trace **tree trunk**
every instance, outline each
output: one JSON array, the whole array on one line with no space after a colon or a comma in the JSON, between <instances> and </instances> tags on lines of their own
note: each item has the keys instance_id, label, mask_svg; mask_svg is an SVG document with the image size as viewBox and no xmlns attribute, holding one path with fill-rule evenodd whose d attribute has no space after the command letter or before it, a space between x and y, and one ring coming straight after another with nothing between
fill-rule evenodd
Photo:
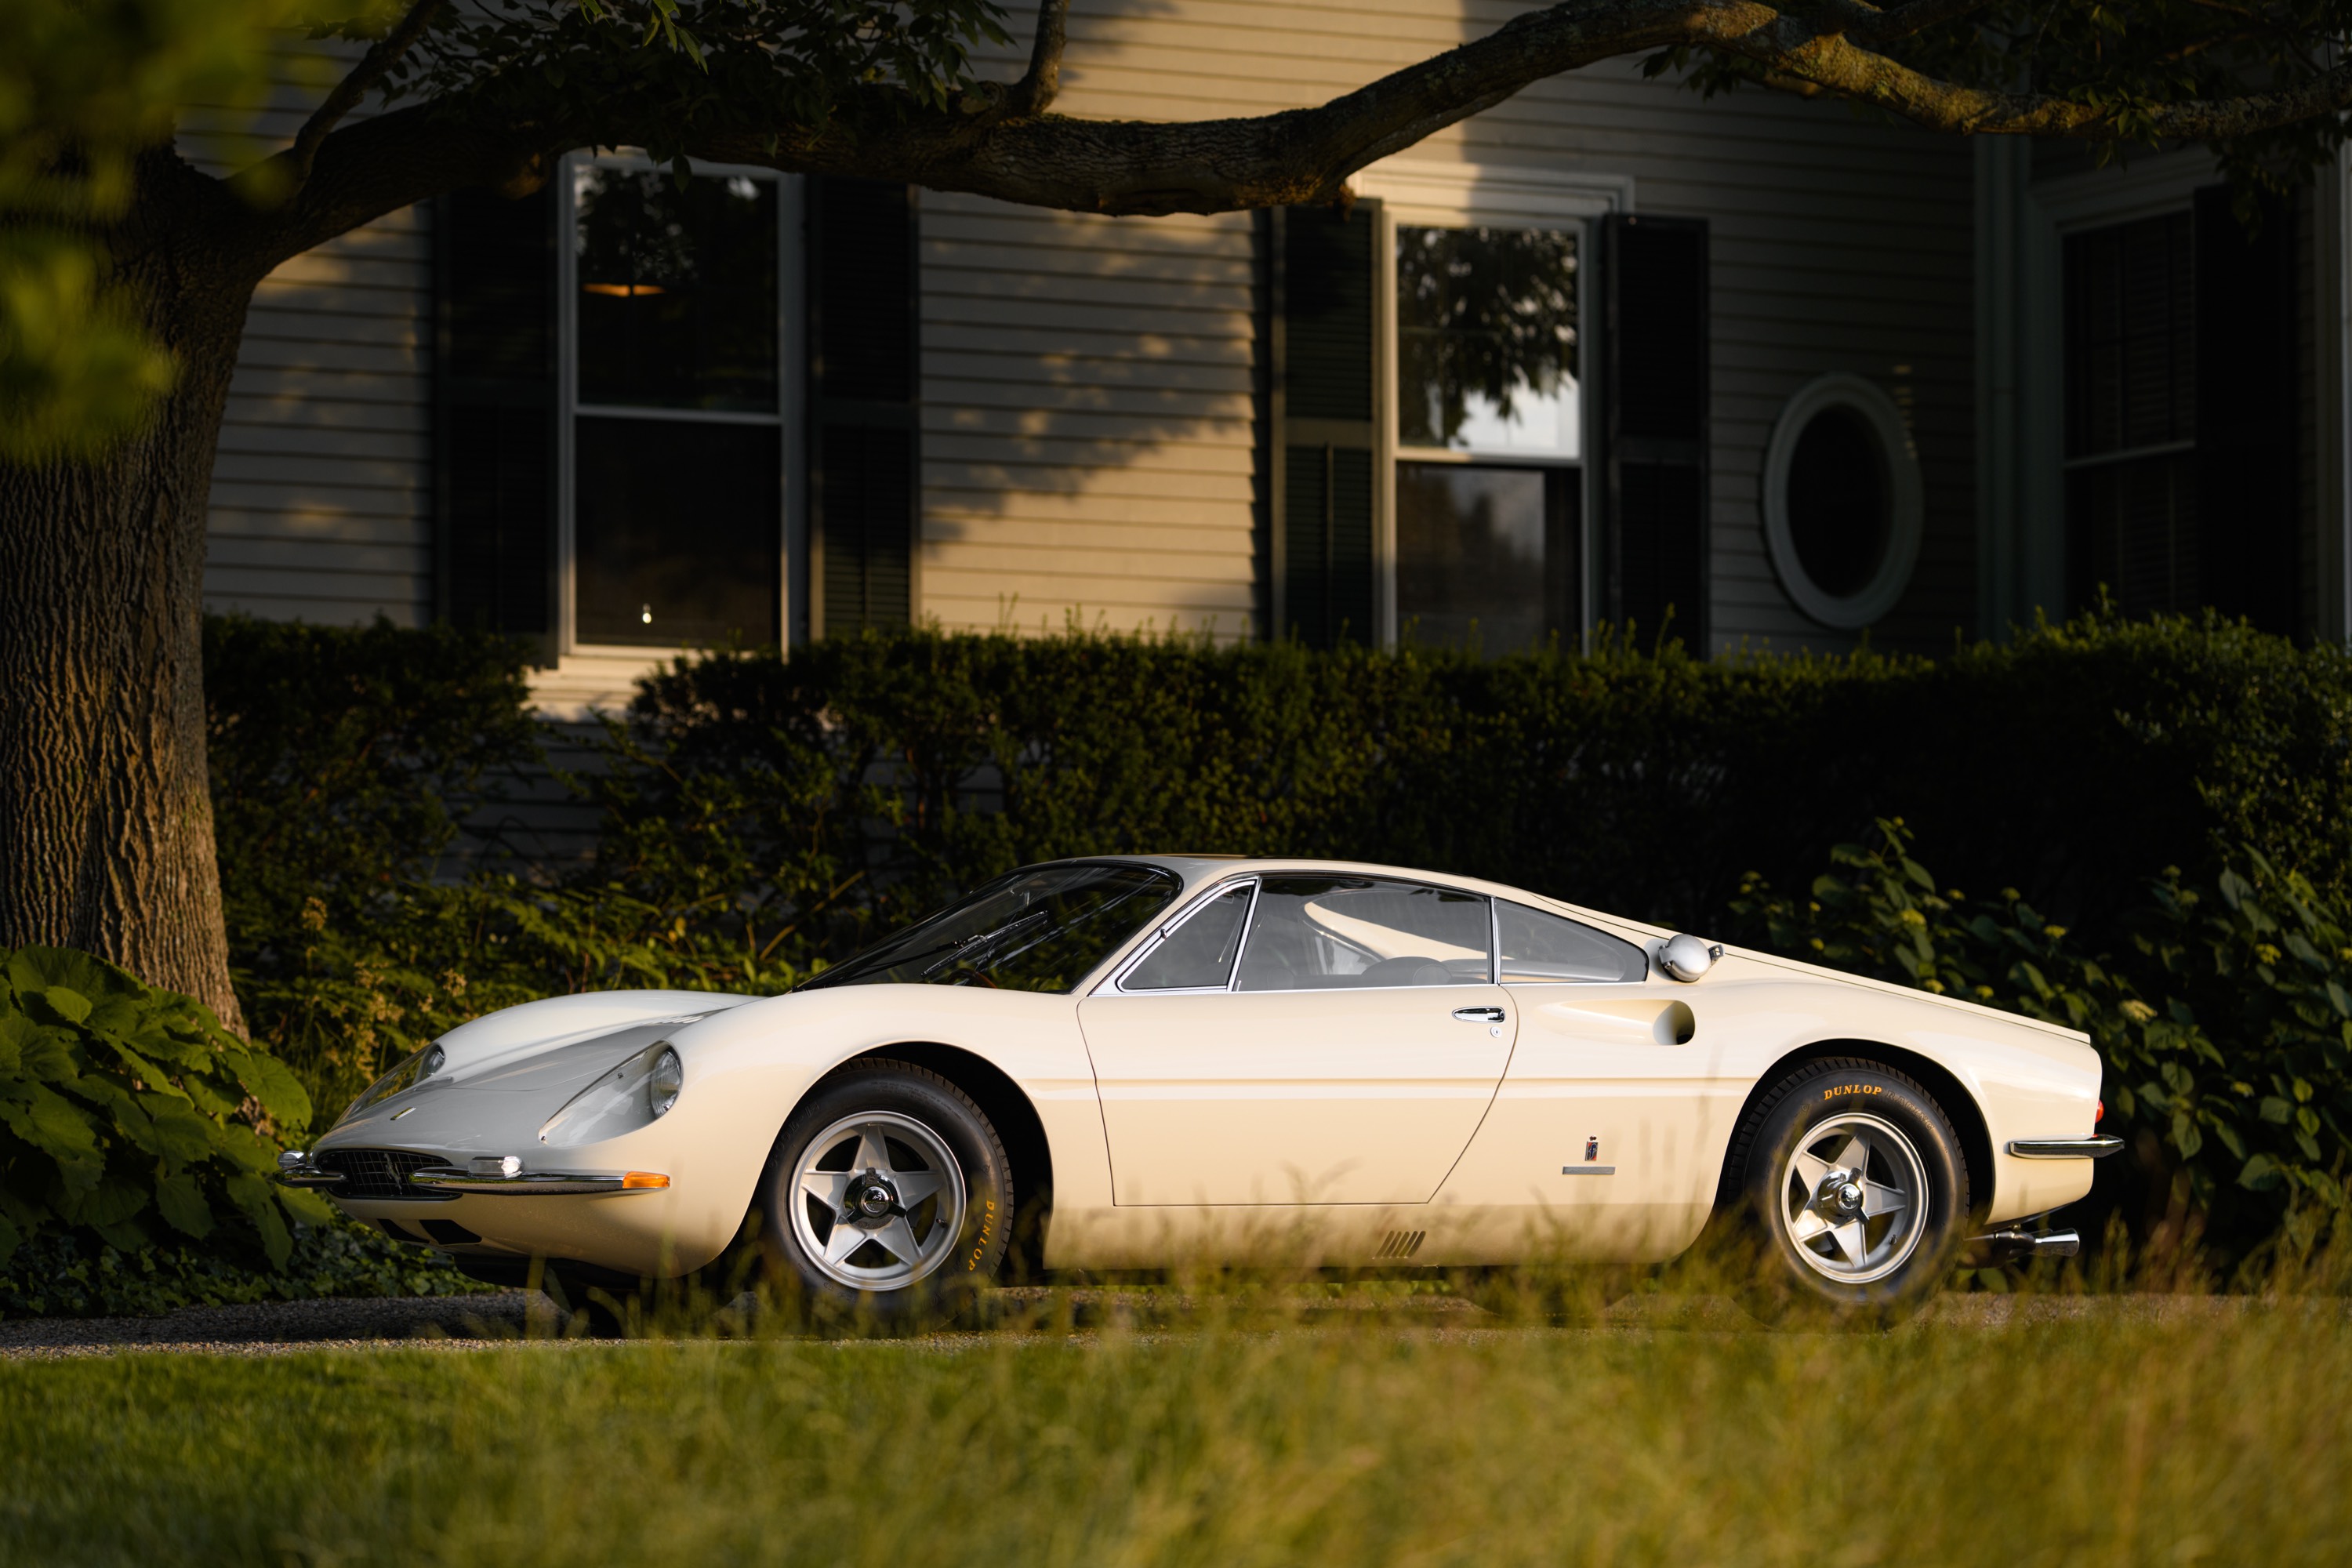
<instances>
[{"instance_id":1,"label":"tree trunk","mask_svg":"<svg viewBox=\"0 0 2352 1568\"><path fill-rule=\"evenodd\" d=\"M193 174L175 159L142 170L131 219L112 247L127 261L110 282L131 297L177 360L176 384L144 433L97 461L0 467L0 948L39 943L86 949L116 962L151 984L193 994L242 1033L241 1015L230 981L208 785L201 640L207 498L215 444L252 283L248 267L214 249Z\"/></svg>"}]
</instances>

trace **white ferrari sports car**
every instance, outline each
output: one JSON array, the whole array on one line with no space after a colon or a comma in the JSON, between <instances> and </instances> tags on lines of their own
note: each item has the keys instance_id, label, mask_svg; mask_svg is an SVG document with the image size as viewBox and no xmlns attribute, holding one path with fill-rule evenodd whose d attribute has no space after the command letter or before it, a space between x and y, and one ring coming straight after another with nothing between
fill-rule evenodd
<instances>
[{"instance_id":1,"label":"white ferrari sports car","mask_svg":"<svg viewBox=\"0 0 2352 1568\"><path fill-rule=\"evenodd\" d=\"M1759 1229L1783 1289L1843 1306L1895 1307L1926 1295L1971 1241L1978 1256L2074 1249L2044 1216L2090 1190L2091 1161L2121 1142L2098 1134L2100 1062L2083 1034L1958 1000L1706 942L1486 881L1367 865L1192 855L1074 859L1018 869L780 997L653 991L580 994L516 1006L457 1026L373 1085L310 1152L284 1155L281 1174L399 1238L436 1247L479 1278L518 1283L536 1266L584 1284L679 1277L751 1246L803 1290L883 1313L934 1309L998 1275L1013 1246L1043 1270L1151 1268L1200 1261L1370 1268L1478 1266L1565 1256L1655 1261L1685 1250L1718 1212Z\"/></svg>"}]
</instances>

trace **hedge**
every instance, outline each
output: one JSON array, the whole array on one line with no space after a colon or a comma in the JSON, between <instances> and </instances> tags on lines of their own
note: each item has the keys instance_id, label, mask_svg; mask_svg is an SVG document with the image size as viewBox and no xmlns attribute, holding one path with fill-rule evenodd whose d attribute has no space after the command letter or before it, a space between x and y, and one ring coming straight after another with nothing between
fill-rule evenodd
<instances>
[{"instance_id":1,"label":"hedge","mask_svg":"<svg viewBox=\"0 0 2352 1568\"><path fill-rule=\"evenodd\" d=\"M2116 1081L2164 1086L2114 1101L2157 1145L2137 1164L2165 1217L2174 1193L2242 1241L2325 1193L2305 1176L2340 1171L2343 1131L2324 1121L2316 1157L2225 1112L2227 1100L2284 1102L2294 1128L2326 1079L2263 1066L2224 1079L2186 1034L2162 1048L2195 1088L2175 1088L2129 1005L2168 1011L2177 999L2223 1062L2270 1061L2274 1025L2320 994L2285 984L2231 1004L2246 943L2200 923L2251 887L2258 908L2343 909L2352 879L2352 659L2217 620L2088 617L1927 658L1534 653L1488 662L1423 647L1377 650L1087 635L1027 638L919 630L683 659L646 681L573 784L604 824L592 863L499 858L454 876L449 847L531 751L520 647L448 632L333 631L224 619L207 634L215 773L238 984L248 1018L331 1110L394 1056L462 1017L537 994L633 984L776 992L966 885L1016 864L1061 855L1165 849L1335 856L1483 875L1668 925L1818 948L1768 889L1806 886L1876 821L1902 819L1906 858L1977 897L1945 900L2010 931L2064 928L2069 994L2100 1015ZM2008 957L1987 973L2002 1006L2046 1005Z\"/></svg>"}]
</instances>

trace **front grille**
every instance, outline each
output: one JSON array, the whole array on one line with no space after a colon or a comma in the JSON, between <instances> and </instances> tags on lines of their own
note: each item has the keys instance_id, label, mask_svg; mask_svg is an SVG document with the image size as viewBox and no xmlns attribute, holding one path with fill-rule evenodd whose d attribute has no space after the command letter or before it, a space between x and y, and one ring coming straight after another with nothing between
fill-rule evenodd
<instances>
[{"instance_id":1,"label":"front grille","mask_svg":"<svg viewBox=\"0 0 2352 1568\"><path fill-rule=\"evenodd\" d=\"M450 1201L459 1194L410 1186L406 1178L416 1170L448 1166L452 1163L445 1156L411 1151L357 1148L320 1152L313 1156L318 1167L342 1174L344 1180L328 1190L337 1198L376 1200Z\"/></svg>"}]
</instances>

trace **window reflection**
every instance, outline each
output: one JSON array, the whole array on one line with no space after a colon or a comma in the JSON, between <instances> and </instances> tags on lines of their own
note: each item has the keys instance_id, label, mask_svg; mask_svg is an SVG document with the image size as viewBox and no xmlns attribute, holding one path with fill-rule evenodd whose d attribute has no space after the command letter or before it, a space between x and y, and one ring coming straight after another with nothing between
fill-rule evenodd
<instances>
[{"instance_id":1,"label":"window reflection","mask_svg":"<svg viewBox=\"0 0 2352 1568\"><path fill-rule=\"evenodd\" d=\"M589 404L771 413L778 407L778 214L776 182L743 176L701 176L680 183L666 173L590 164L575 171L579 397Z\"/></svg>"},{"instance_id":2,"label":"window reflection","mask_svg":"<svg viewBox=\"0 0 2352 1568\"><path fill-rule=\"evenodd\" d=\"M1482 227L1444 228L1399 226L1396 256L1400 437L1404 445L1573 458L1580 450L1578 384L1577 246L1574 233Z\"/></svg>"},{"instance_id":3,"label":"window reflection","mask_svg":"<svg viewBox=\"0 0 2352 1568\"><path fill-rule=\"evenodd\" d=\"M1399 464L1396 494L1397 609L1405 636L1419 643L1471 647L1490 656L1526 650L1577 626L1573 471L1411 462Z\"/></svg>"},{"instance_id":4,"label":"window reflection","mask_svg":"<svg viewBox=\"0 0 2352 1568\"><path fill-rule=\"evenodd\" d=\"M667 647L729 642L772 643L778 639L780 431L770 425L587 416L579 421L576 452L575 550L575 630L581 642Z\"/></svg>"}]
</instances>

